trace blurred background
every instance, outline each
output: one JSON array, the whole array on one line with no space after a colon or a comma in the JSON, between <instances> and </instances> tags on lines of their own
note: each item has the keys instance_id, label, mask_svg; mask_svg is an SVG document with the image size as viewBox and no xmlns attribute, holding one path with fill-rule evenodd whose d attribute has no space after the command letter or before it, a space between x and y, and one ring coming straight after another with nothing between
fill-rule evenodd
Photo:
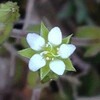
<instances>
[{"instance_id":1,"label":"blurred background","mask_svg":"<svg viewBox=\"0 0 100 100\"><path fill-rule=\"evenodd\" d=\"M1 3L5 3L8 1L17 2L17 3L19 7L20 16L18 20L17 21L13 23L13 28L9 35L5 38L3 42L0 41L0 100L100 100L100 26L99 28L100 22L100 0L0 0L0 5ZM75 52L71 57L72 62L75 68L76 68L76 72L68 72L63 75L56 80L52 80L46 83L41 83L38 75L33 73L29 71L28 66L28 59L25 58L20 56L17 51L29 47L27 43L26 42L25 38L28 32L34 32L39 33L40 31L40 24L42 20L46 26L50 29L56 26L60 27L64 37L69 36L67 35L73 34L71 41L72 44L76 45L77 48ZM2 38L0 35L1 39L2 41Z\"/></svg>"}]
</instances>

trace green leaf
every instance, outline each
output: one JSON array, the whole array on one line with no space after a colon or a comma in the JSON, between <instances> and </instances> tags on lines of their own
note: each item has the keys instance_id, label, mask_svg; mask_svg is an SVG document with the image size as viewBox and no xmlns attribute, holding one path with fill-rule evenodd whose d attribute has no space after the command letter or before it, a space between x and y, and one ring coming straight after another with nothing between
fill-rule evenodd
<instances>
[{"instance_id":1,"label":"green leaf","mask_svg":"<svg viewBox=\"0 0 100 100\"><path fill-rule=\"evenodd\" d=\"M3 26L0 27L0 44L6 40L9 36L13 27L13 25L9 23L10 24L7 24Z\"/></svg>"},{"instance_id":2,"label":"green leaf","mask_svg":"<svg viewBox=\"0 0 100 100\"><path fill-rule=\"evenodd\" d=\"M26 29L33 32L41 34L40 33L40 27L42 26L38 25L34 25L30 26Z\"/></svg>"},{"instance_id":3,"label":"green leaf","mask_svg":"<svg viewBox=\"0 0 100 100\"><path fill-rule=\"evenodd\" d=\"M66 70L69 71L76 71L75 68L74 68L72 63L70 59L68 57L67 59L63 59L64 62L66 66Z\"/></svg>"},{"instance_id":4,"label":"green leaf","mask_svg":"<svg viewBox=\"0 0 100 100\"><path fill-rule=\"evenodd\" d=\"M19 7L16 5L18 4L10 1L9 2L0 4L0 22L3 23L10 23L14 22L18 19L20 15L19 14Z\"/></svg>"},{"instance_id":5,"label":"green leaf","mask_svg":"<svg viewBox=\"0 0 100 100\"><path fill-rule=\"evenodd\" d=\"M41 30L40 35L44 38L47 43L48 40L48 35L49 31L41 21Z\"/></svg>"},{"instance_id":6,"label":"green leaf","mask_svg":"<svg viewBox=\"0 0 100 100\"><path fill-rule=\"evenodd\" d=\"M50 71L46 76L46 78L45 76L43 80L40 81L44 83L50 81L50 80L54 80L58 79L58 75Z\"/></svg>"},{"instance_id":7,"label":"green leaf","mask_svg":"<svg viewBox=\"0 0 100 100\"><path fill-rule=\"evenodd\" d=\"M89 57L94 56L100 52L100 44L96 44L93 46L88 47L84 55L85 57Z\"/></svg>"},{"instance_id":8,"label":"green leaf","mask_svg":"<svg viewBox=\"0 0 100 100\"><path fill-rule=\"evenodd\" d=\"M39 73L30 71L28 75L28 83L30 87L33 87L36 83L38 75L38 74Z\"/></svg>"},{"instance_id":9,"label":"green leaf","mask_svg":"<svg viewBox=\"0 0 100 100\"><path fill-rule=\"evenodd\" d=\"M43 67L40 69L40 79L43 80L50 71L49 64L45 64L47 65Z\"/></svg>"},{"instance_id":10,"label":"green leaf","mask_svg":"<svg viewBox=\"0 0 100 100\"><path fill-rule=\"evenodd\" d=\"M68 36L62 40L63 45L64 44L68 44L69 43L72 36L72 34Z\"/></svg>"},{"instance_id":11,"label":"green leaf","mask_svg":"<svg viewBox=\"0 0 100 100\"><path fill-rule=\"evenodd\" d=\"M30 58L36 53L33 49L29 48L28 48L26 49L25 49L18 51L19 54L25 57Z\"/></svg>"},{"instance_id":12,"label":"green leaf","mask_svg":"<svg viewBox=\"0 0 100 100\"><path fill-rule=\"evenodd\" d=\"M26 40L26 38L21 38L21 41L20 41L23 47L28 48L29 46Z\"/></svg>"},{"instance_id":13,"label":"green leaf","mask_svg":"<svg viewBox=\"0 0 100 100\"><path fill-rule=\"evenodd\" d=\"M100 38L100 28L95 26L84 26L86 27L82 27L78 28L77 33L76 31L76 35L77 37L86 38Z\"/></svg>"}]
</instances>

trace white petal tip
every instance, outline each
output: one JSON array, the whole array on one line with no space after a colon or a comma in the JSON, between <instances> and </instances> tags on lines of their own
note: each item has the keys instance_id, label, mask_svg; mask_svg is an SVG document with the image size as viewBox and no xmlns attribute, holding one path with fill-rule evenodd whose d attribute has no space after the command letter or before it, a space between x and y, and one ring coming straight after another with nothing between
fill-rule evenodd
<instances>
[{"instance_id":1,"label":"white petal tip","mask_svg":"<svg viewBox=\"0 0 100 100\"><path fill-rule=\"evenodd\" d=\"M42 49L42 48L45 44L45 39L44 41L43 37L39 36L38 34L32 33L28 33L27 37L26 38L27 41L30 47L34 50L38 51Z\"/></svg>"},{"instance_id":2,"label":"white petal tip","mask_svg":"<svg viewBox=\"0 0 100 100\"><path fill-rule=\"evenodd\" d=\"M45 59L43 59L41 55L37 54L33 55L29 61L29 69L33 71L37 71L38 70L44 66L46 65L46 63Z\"/></svg>"},{"instance_id":3,"label":"white petal tip","mask_svg":"<svg viewBox=\"0 0 100 100\"><path fill-rule=\"evenodd\" d=\"M64 59L67 59L76 49L75 45L71 44L62 44L60 47L59 51L59 55Z\"/></svg>"},{"instance_id":4,"label":"white petal tip","mask_svg":"<svg viewBox=\"0 0 100 100\"><path fill-rule=\"evenodd\" d=\"M62 35L61 31L59 27L55 27L51 29L48 35L48 38L49 42L55 45L57 45L61 44L62 40Z\"/></svg>"},{"instance_id":5,"label":"white petal tip","mask_svg":"<svg viewBox=\"0 0 100 100\"><path fill-rule=\"evenodd\" d=\"M63 75L63 74L65 70L65 65L63 61L59 60L54 60L56 61L51 61L49 65L51 70L58 75Z\"/></svg>"}]
</instances>

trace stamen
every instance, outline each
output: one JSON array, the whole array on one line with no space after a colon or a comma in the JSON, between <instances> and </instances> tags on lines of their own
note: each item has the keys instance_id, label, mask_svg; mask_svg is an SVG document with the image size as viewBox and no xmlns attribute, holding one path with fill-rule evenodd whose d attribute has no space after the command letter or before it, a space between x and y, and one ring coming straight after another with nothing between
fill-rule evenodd
<instances>
[{"instance_id":1,"label":"stamen","mask_svg":"<svg viewBox=\"0 0 100 100\"><path fill-rule=\"evenodd\" d=\"M57 51L59 51L59 48L57 48Z\"/></svg>"},{"instance_id":2,"label":"stamen","mask_svg":"<svg viewBox=\"0 0 100 100\"><path fill-rule=\"evenodd\" d=\"M59 56L59 51L57 53Z\"/></svg>"},{"instance_id":3,"label":"stamen","mask_svg":"<svg viewBox=\"0 0 100 100\"><path fill-rule=\"evenodd\" d=\"M46 44L46 48L47 47L50 45Z\"/></svg>"},{"instance_id":4,"label":"stamen","mask_svg":"<svg viewBox=\"0 0 100 100\"><path fill-rule=\"evenodd\" d=\"M54 60L54 58L51 59Z\"/></svg>"},{"instance_id":5,"label":"stamen","mask_svg":"<svg viewBox=\"0 0 100 100\"><path fill-rule=\"evenodd\" d=\"M50 60L50 58L48 57L46 57L46 60Z\"/></svg>"},{"instance_id":6,"label":"stamen","mask_svg":"<svg viewBox=\"0 0 100 100\"><path fill-rule=\"evenodd\" d=\"M50 53L55 57L59 57L59 55L54 55L56 54Z\"/></svg>"},{"instance_id":7,"label":"stamen","mask_svg":"<svg viewBox=\"0 0 100 100\"><path fill-rule=\"evenodd\" d=\"M44 51L39 54L42 56L48 53L48 51Z\"/></svg>"},{"instance_id":8,"label":"stamen","mask_svg":"<svg viewBox=\"0 0 100 100\"><path fill-rule=\"evenodd\" d=\"M51 82L53 79L50 79Z\"/></svg>"},{"instance_id":9,"label":"stamen","mask_svg":"<svg viewBox=\"0 0 100 100\"><path fill-rule=\"evenodd\" d=\"M44 51L44 54L47 54L48 52L49 51Z\"/></svg>"}]
</instances>

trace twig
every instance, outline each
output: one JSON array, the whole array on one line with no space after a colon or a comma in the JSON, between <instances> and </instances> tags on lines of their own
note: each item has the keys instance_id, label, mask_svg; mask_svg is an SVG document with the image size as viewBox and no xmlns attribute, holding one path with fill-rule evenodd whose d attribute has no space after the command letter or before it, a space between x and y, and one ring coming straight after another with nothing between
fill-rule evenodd
<instances>
[{"instance_id":1,"label":"twig","mask_svg":"<svg viewBox=\"0 0 100 100\"><path fill-rule=\"evenodd\" d=\"M39 100L41 89L37 89L33 90L32 96L31 100Z\"/></svg>"},{"instance_id":2,"label":"twig","mask_svg":"<svg viewBox=\"0 0 100 100\"><path fill-rule=\"evenodd\" d=\"M31 17L33 8L34 2L34 0L27 0L27 2L26 13L24 23L23 30L27 28L29 25L29 24Z\"/></svg>"},{"instance_id":3,"label":"twig","mask_svg":"<svg viewBox=\"0 0 100 100\"><path fill-rule=\"evenodd\" d=\"M17 50L10 44L6 42L5 41L4 46L11 54L15 54L16 56L20 58L27 63L28 63L28 60L18 54Z\"/></svg>"},{"instance_id":4,"label":"twig","mask_svg":"<svg viewBox=\"0 0 100 100\"><path fill-rule=\"evenodd\" d=\"M13 77L15 72L15 65L16 67L15 63L16 59L15 61L16 57L16 55L12 53L11 52L11 56L10 67L10 77Z\"/></svg>"},{"instance_id":5,"label":"twig","mask_svg":"<svg viewBox=\"0 0 100 100\"><path fill-rule=\"evenodd\" d=\"M95 44L100 43L100 39L94 39L84 38L80 38L72 37L72 39L71 43L77 46L83 47L86 46L94 45ZM16 29L13 29L12 32L11 37L18 38L26 37L27 33L31 32L33 31L28 31Z\"/></svg>"}]
</instances>

